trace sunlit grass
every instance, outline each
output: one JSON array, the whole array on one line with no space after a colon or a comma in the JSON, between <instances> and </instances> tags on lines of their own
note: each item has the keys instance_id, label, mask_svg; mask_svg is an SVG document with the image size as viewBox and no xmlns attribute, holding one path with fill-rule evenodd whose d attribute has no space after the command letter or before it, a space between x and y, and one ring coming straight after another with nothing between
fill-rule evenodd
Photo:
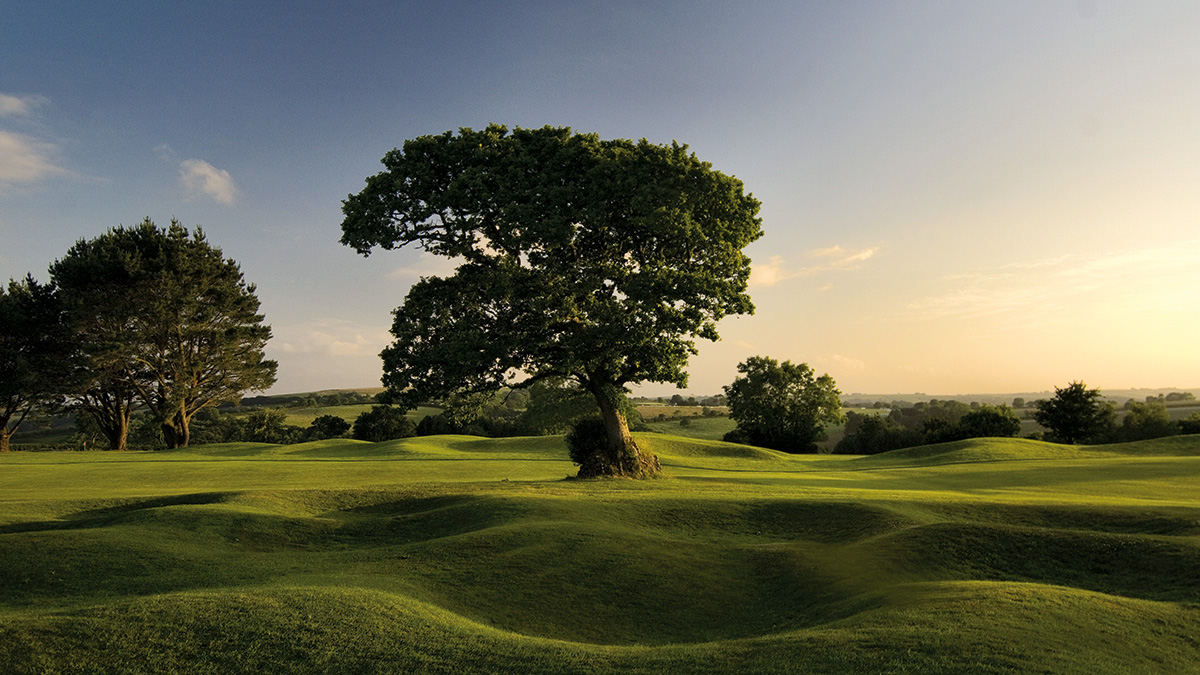
<instances>
[{"instance_id":1,"label":"sunlit grass","mask_svg":"<svg viewBox=\"0 0 1200 675\"><path fill-rule=\"evenodd\" d=\"M1196 672L1200 611L1200 436L1094 448L986 438L871 457L797 456L710 440L643 434L638 441L663 459L664 479L577 481L561 438L426 437L376 444L339 440L294 445L224 444L160 453L14 453L0 458L0 672L257 673L361 672L508 673Z\"/></svg>"}]
</instances>

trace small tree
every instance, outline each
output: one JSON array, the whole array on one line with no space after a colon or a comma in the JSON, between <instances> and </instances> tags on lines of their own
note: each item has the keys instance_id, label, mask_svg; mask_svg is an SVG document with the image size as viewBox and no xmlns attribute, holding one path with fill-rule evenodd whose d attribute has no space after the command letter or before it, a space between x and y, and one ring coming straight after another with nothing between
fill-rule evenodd
<instances>
[{"instance_id":1,"label":"small tree","mask_svg":"<svg viewBox=\"0 0 1200 675\"><path fill-rule=\"evenodd\" d=\"M730 409L730 417L738 423L734 438L744 438L751 444L792 453L816 452L816 442L823 439L825 424L838 424L842 419L839 392L833 379L827 374L817 377L807 364L780 363L771 358L755 356L740 364L737 370L744 375L724 388Z\"/></svg>"},{"instance_id":2,"label":"small tree","mask_svg":"<svg viewBox=\"0 0 1200 675\"><path fill-rule=\"evenodd\" d=\"M977 408L963 415L957 425L963 438L979 438L990 437L1005 438L1018 436L1021 429L1021 421L1011 407L1004 405L996 406L982 404Z\"/></svg>"},{"instance_id":3,"label":"small tree","mask_svg":"<svg viewBox=\"0 0 1200 675\"><path fill-rule=\"evenodd\" d=\"M388 405L378 405L359 415L354 422L352 434L354 439L374 442L378 442L416 436L416 425L408 418L403 409Z\"/></svg>"},{"instance_id":4,"label":"small tree","mask_svg":"<svg viewBox=\"0 0 1200 675\"><path fill-rule=\"evenodd\" d=\"M1123 441L1131 441L1144 440L1175 435L1180 433L1180 425L1170 419L1169 412L1164 403L1158 402L1139 403L1135 401L1130 403L1128 407L1129 412L1124 418L1118 431L1118 438Z\"/></svg>"},{"instance_id":5,"label":"small tree","mask_svg":"<svg viewBox=\"0 0 1200 675\"><path fill-rule=\"evenodd\" d=\"M1070 444L1102 441L1113 431L1115 414L1111 405L1105 403L1098 389L1088 389L1082 381L1070 383L1066 388L1056 388L1055 396L1050 399L1038 401L1034 417L1037 422L1051 431L1054 441Z\"/></svg>"},{"instance_id":6,"label":"small tree","mask_svg":"<svg viewBox=\"0 0 1200 675\"><path fill-rule=\"evenodd\" d=\"M323 415L314 419L306 433L307 436L316 440L343 437L351 428L351 424L341 417L334 415Z\"/></svg>"}]
</instances>

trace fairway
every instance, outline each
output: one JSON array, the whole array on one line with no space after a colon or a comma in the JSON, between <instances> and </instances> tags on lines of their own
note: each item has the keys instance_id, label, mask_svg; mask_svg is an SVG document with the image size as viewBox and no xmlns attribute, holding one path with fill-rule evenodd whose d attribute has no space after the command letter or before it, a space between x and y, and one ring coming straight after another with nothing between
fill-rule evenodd
<instances>
[{"instance_id":1,"label":"fairway","mask_svg":"<svg viewBox=\"0 0 1200 675\"><path fill-rule=\"evenodd\" d=\"M156 453L11 453L0 457L0 673L1199 673L1200 651L1200 435L1122 445L1077 447L1011 439L979 439L863 457L785 454L722 442L644 433L637 441L661 457L665 479L577 481L561 437L491 439L445 435L375 444L341 439L296 445L227 444Z\"/></svg>"}]
</instances>

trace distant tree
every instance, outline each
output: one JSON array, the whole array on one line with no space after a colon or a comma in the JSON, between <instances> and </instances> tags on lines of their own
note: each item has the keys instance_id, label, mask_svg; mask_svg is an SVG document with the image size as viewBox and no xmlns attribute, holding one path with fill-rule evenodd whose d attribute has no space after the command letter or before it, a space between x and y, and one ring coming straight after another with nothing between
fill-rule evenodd
<instances>
[{"instance_id":1,"label":"distant tree","mask_svg":"<svg viewBox=\"0 0 1200 675\"><path fill-rule=\"evenodd\" d=\"M1064 388L1056 388L1055 397L1038 402L1034 420L1050 430L1054 441L1071 444L1090 442L1100 442L1110 435L1114 427L1115 414L1111 405L1105 403L1098 389L1088 389L1083 382L1073 382Z\"/></svg>"},{"instance_id":2,"label":"distant tree","mask_svg":"<svg viewBox=\"0 0 1200 675\"><path fill-rule=\"evenodd\" d=\"M1200 434L1200 413L1193 413L1193 414L1179 421L1180 429L1180 433L1185 434Z\"/></svg>"},{"instance_id":3,"label":"distant tree","mask_svg":"<svg viewBox=\"0 0 1200 675\"><path fill-rule=\"evenodd\" d=\"M52 285L43 285L29 276L20 281L9 280L7 288L0 284L0 452L9 452L11 437L32 411L58 403L71 388L75 370L73 340L65 322L58 297Z\"/></svg>"},{"instance_id":4,"label":"distant tree","mask_svg":"<svg viewBox=\"0 0 1200 675\"><path fill-rule=\"evenodd\" d=\"M672 406L682 406L686 403L684 397L680 394L674 394L669 401Z\"/></svg>"},{"instance_id":5,"label":"distant tree","mask_svg":"<svg viewBox=\"0 0 1200 675\"><path fill-rule=\"evenodd\" d=\"M1117 435L1118 439L1124 441L1131 441L1144 440L1175 435L1180 433L1180 425L1170 419L1169 412L1164 403L1156 401L1145 403L1133 402L1129 407L1129 412L1123 419Z\"/></svg>"},{"instance_id":6,"label":"distant tree","mask_svg":"<svg viewBox=\"0 0 1200 675\"><path fill-rule=\"evenodd\" d=\"M306 431L306 436L315 440L338 438L344 436L351 428L351 424L341 417L334 415L323 415L315 418Z\"/></svg>"},{"instance_id":7,"label":"distant tree","mask_svg":"<svg viewBox=\"0 0 1200 675\"><path fill-rule=\"evenodd\" d=\"M1026 407L1026 402L1024 398L1020 397L1015 397L1012 402L1012 409L1021 409Z\"/></svg>"},{"instance_id":8,"label":"distant tree","mask_svg":"<svg viewBox=\"0 0 1200 675\"><path fill-rule=\"evenodd\" d=\"M1190 392L1174 392L1166 394L1165 401L1168 402L1196 401L1196 399L1194 394Z\"/></svg>"},{"instance_id":9,"label":"distant tree","mask_svg":"<svg viewBox=\"0 0 1200 675\"><path fill-rule=\"evenodd\" d=\"M1010 406L994 406L983 404L977 408L963 415L956 424L957 434L961 439L972 438L995 437L1005 438L1018 436L1022 427L1020 420Z\"/></svg>"},{"instance_id":10,"label":"distant tree","mask_svg":"<svg viewBox=\"0 0 1200 675\"><path fill-rule=\"evenodd\" d=\"M287 444L299 441L303 433L303 428L286 424L287 414L284 410L272 408L262 408L252 411L241 420L239 426L238 440L249 442Z\"/></svg>"},{"instance_id":11,"label":"distant tree","mask_svg":"<svg viewBox=\"0 0 1200 675\"><path fill-rule=\"evenodd\" d=\"M638 449L621 408L627 385L649 381L686 386L685 367L698 339L717 340L716 324L722 317L754 311L746 290L751 266L742 249L761 236L758 200L744 193L742 182L718 172L677 143L667 146L574 133L568 128L514 129L493 125L479 132L469 129L413 139L384 156L385 171L368 179L366 189L344 201L343 242L365 255L377 246L388 249L412 245L459 262L456 272L447 278L426 277L411 287L393 322L394 343L384 351L384 382L393 400L407 407L462 391L483 391L525 386L553 376L573 380L594 397L604 423L606 443L601 459L581 464L580 475L650 476L660 472L657 458Z\"/></svg>"},{"instance_id":12,"label":"distant tree","mask_svg":"<svg viewBox=\"0 0 1200 675\"><path fill-rule=\"evenodd\" d=\"M574 423L583 418L596 415L597 410L594 398L589 392L562 379L547 379L533 384L529 389L529 397L526 407L519 420L519 426L523 432L532 435L561 434L571 428Z\"/></svg>"},{"instance_id":13,"label":"distant tree","mask_svg":"<svg viewBox=\"0 0 1200 675\"><path fill-rule=\"evenodd\" d=\"M893 403L891 411L888 416L891 421L910 430L923 432L929 429L936 429L947 428L956 424L961 417L972 410L967 404L958 401L933 399L927 402L922 401L911 405L905 405L899 402Z\"/></svg>"},{"instance_id":14,"label":"distant tree","mask_svg":"<svg viewBox=\"0 0 1200 675\"><path fill-rule=\"evenodd\" d=\"M81 240L50 268L51 278L58 288L91 380L77 399L85 410L96 416L114 448L124 448L130 411L139 404L148 408L161 425L167 447L188 446L190 421L199 410L226 402L237 402L246 391L265 389L275 382L276 362L265 359L263 349L272 332L263 322L253 284L246 284L237 264L212 247L198 228L193 234L175 220L166 228L158 228L148 218L133 228L115 228L92 240Z\"/></svg>"},{"instance_id":15,"label":"distant tree","mask_svg":"<svg viewBox=\"0 0 1200 675\"><path fill-rule=\"evenodd\" d=\"M378 442L416 436L416 425L408 418L403 409L395 406L385 405L377 405L359 415L353 425L352 435L354 439L374 442Z\"/></svg>"},{"instance_id":16,"label":"distant tree","mask_svg":"<svg viewBox=\"0 0 1200 675\"><path fill-rule=\"evenodd\" d=\"M816 452L816 442L823 439L825 425L839 423L842 419L839 392L832 377L826 374L818 377L807 364L780 363L768 357L755 356L738 365L738 371L743 375L724 388L730 409L730 417L738 423L734 438L744 438L751 444L793 453Z\"/></svg>"},{"instance_id":17,"label":"distant tree","mask_svg":"<svg viewBox=\"0 0 1200 675\"><path fill-rule=\"evenodd\" d=\"M925 439L920 431L908 429L885 417L873 414L865 414L848 412L844 437L833 449L834 454L858 454L871 455L904 448L922 445Z\"/></svg>"}]
</instances>

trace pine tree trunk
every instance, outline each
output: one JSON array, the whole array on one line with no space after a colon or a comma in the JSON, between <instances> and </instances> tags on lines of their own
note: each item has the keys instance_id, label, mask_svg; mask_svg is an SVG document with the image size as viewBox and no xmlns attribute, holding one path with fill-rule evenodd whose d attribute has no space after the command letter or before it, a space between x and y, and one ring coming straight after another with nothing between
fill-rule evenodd
<instances>
[{"instance_id":1,"label":"pine tree trunk","mask_svg":"<svg viewBox=\"0 0 1200 675\"><path fill-rule=\"evenodd\" d=\"M580 466L579 477L588 478L608 476L613 477L645 478L661 475L661 468L658 458L651 453L641 451L629 431L626 418L620 407L621 391L612 384L600 383L589 387L599 406L607 438L605 451L594 456Z\"/></svg>"}]
</instances>

